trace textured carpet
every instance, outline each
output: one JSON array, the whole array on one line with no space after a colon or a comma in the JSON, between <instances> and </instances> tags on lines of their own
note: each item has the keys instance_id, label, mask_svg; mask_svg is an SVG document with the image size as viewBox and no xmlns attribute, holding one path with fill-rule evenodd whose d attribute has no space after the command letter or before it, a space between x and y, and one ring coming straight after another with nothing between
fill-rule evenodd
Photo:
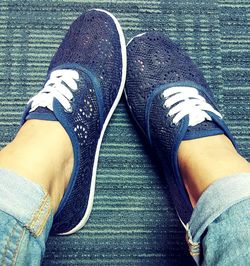
<instances>
[{"instance_id":1,"label":"textured carpet","mask_svg":"<svg viewBox=\"0 0 250 266\"><path fill-rule=\"evenodd\" d=\"M117 16L124 29L127 40L136 34L150 30L157 30L165 32L173 39L182 44L203 70L206 77L212 87L226 121L237 139L244 157L250 158L249 132L250 118L250 50L250 0L151 0L118 0L114 1L94 0L72 0L14 1L1 0L0 5L0 141L1 148L12 139L18 127L24 104L42 86L50 59L56 50L69 25L76 17L87 9L95 7L107 9ZM184 238L184 232L175 214L166 185L161 179L161 175L154 162L140 135L134 127L125 107L123 98L113 117L105 135L101 151L97 176L97 186L93 211L89 221L85 228L76 234L66 237L49 237L44 261L45 265L194 265L188 254Z\"/></svg>"}]
</instances>

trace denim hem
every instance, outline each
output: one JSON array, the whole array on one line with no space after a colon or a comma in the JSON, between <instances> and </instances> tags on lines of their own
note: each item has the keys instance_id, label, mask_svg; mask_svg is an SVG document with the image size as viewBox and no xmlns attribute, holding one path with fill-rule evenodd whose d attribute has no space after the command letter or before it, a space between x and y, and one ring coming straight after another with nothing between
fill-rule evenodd
<instances>
[{"instance_id":1,"label":"denim hem","mask_svg":"<svg viewBox=\"0 0 250 266\"><path fill-rule=\"evenodd\" d=\"M25 227L30 231L33 236L37 237L41 235L52 213L52 209L49 195L41 186L11 171L4 169L0 169L0 181L1 185L0 188L0 210L12 216L21 223Z\"/></svg>"},{"instance_id":2,"label":"denim hem","mask_svg":"<svg viewBox=\"0 0 250 266\"><path fill-rule=\"evenodd\" d=\"M200 244L202 236L208 226L224 212L231 207L236 204L244 200L250 199L250 192L249 188L250 184L250 173L245 173L225 177L218 180L209 186L204 192L201 196L197 203L190 220L186 227L186 236L190 251L190 253L198 265L200 253Z\"/></svg>"}]
</instances>

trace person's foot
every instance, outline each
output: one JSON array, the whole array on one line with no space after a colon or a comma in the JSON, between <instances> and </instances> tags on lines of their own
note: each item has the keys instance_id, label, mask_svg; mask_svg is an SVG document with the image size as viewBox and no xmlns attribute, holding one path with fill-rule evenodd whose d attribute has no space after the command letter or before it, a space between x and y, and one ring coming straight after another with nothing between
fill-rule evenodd
<instances>
[{"instance_id":1,"label":"person's foot","mask_svg":"<svg viewBox=\"0 0 250 266\"><path fill-rule=\"evenodd\" d=\"M126 47L124 35L117 19L106 11L94 9L87 12L78 18L71 26L50 64L47 79L43 89L29 101L23 116L22 126L14 142L5 148L0 155L0 167L8 168L45 187L50 194L55 213L51 234L68 234L76 232L86 223L92 208L95 187L96 171L100 147L105 130L122 94L126 75ZM14 153L20 160L17 166L9 165L6 161L8 152L12 152L23 143L23 147Z\"/></svg>"},{"instance_id":2,"label":"person's foot","mask_svg":"<svg viewBox=\"0 0 250 266\"><path fill-rule=\"evenodd\" d=\"M127 47L128 69L125 91L127 102L132 115L151 145L158 157L167 180L178 215L184 224L189 222L195 204L202 193L211 183L224 176L240 172L250 171L249 165L237 152L235 142L215 104L212 94L201 72L179 46L175 44L161 33L145 33L137 36L130 41ZM234 168L225 166L234 160L235 160ZM227 159L223 158L227 155Z\"/></svg>"}]
</instances>

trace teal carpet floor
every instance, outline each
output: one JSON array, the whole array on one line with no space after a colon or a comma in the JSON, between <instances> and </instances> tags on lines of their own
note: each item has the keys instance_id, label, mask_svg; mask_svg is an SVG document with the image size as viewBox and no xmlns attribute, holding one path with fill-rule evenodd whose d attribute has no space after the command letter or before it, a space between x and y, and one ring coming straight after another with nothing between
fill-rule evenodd
<instances>
[{"instance_id":1,"label":"teal carpet floor","mask_svg":"<svg viewBox=\"0 0 250 266\"><path fill-rule=\"evenodd\" d=\"M203 71L213 90L225 119L238 141L242 154L250 160L250 129L250 0L124 0L45 0L41 1L29 0L1 0L0 6L0 145L2 147L10 141L17 131L23 108L27 100L42 87L50 60L60 43L68 27L75 18L87 9L96 7L106 9L114 13L119 19L128 40L136 34L151 30L158 30L167 34L185 48ZM152 155L132 122L127 112L124 99L122 99L106 132L101 150L97 176L97 184L93 211L89 221L83 229L74 235L65 237L50 237L47 243L47 249L43 263L45 265L92 265L99 266L110 265L114 266L151 265L194 265L188 253L184 238L184 232L178 220L168 193L169 189L161 177L161 172L151 159Z\"/></svg>"}]
</instances>

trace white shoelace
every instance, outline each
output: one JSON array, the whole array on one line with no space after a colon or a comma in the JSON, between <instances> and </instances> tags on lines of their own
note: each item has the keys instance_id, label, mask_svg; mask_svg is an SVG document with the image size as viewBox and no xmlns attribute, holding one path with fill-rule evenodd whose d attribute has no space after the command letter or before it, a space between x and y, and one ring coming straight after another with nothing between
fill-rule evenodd
<instances>
[{"instance_id":1,"label":"white shoelace","mask_svg":"<svg viewBox=\"0 0 250 266\"><path fill-rule=\"evenodd\" d=\"M173 87L165 90L162 94L165 99L166 99L164 105L168 108L170 108L168 115L170 116L174 116L173 123L176 124L181 120L187 115L189 115L189 126L194 126L206 120L212 121L212 118L208 115L207 111L211 112L222 118L222 115L217 111L209 104L206 102L205 98L198 94L198 90L192 87Z\"/></svg>"},{"instance_id":2,"label":"white shoelace","mask_svg":"<svg viewBox=\"0 0 250 266\"><path fill-rule=\"evenodd\" d=\"M80 80L79 79L79 74L77 71L69 69L64 69L60 70L56 70L51 73L49 79L44 86L44 88L36 95L29 100L28 104L31 103L31 108L29 112L33 111L39 107L46 107L53 112L53 99L57 99L61 104L66 111L71 112L72 110L71 104L70 102L73 98L72 91L76 91L78 87L76 81Z\"/></svg>"}]
</instances>

